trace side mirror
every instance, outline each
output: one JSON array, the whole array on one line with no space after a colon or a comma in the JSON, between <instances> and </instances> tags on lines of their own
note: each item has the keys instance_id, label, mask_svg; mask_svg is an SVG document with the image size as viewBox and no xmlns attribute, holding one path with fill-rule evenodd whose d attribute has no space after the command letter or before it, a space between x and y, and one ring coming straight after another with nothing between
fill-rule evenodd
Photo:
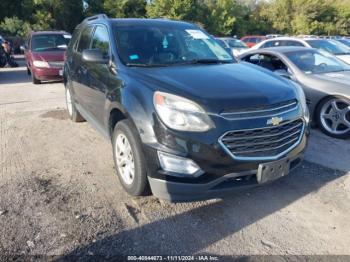
<instances>
[{"instance_id":1,"label":"side mirror","mask_svg":"<svg viewBox=\"0 0 350 262\"><path fill-rule=\"evenodd\" d=\"M99 49L84 49L82 53L82 59L87 62L101 64L108 64L109 62L109 58L103 54L103 52Z\"/></svg>"},{"instance_id":2,"label":"side mirror","mask_svg":"<svg viewBox=\"0 0 350 262\"><path fill-rule=\"evenodd\" d=\"M282 77L286 78L290 80L292 79L292 75L287 71L283 69L277 69L279 70L275 70L274 73L275 73Z\"/></svg>"}]
</instances>

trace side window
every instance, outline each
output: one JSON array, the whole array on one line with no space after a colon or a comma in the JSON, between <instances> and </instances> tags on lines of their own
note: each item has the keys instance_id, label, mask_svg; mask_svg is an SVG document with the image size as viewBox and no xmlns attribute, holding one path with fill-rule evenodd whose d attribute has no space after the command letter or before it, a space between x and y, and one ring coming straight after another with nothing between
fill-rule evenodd
<instances>
[{"instance_id":1,"label":"side window","mask_svg":"<svg viewBox=\"0 0 350 262\"><path fill-rule=\"evenodd\" d=\"M265 68L271 71L281 70L282 69L287 71L288 69L286 65L277 57L272 55L266 54L254 54L243 59L247 62L249 62Z\"/></svg>"},{"instance_id":2,"label":"side window","mask_svg":"<svg viewBox=\"0 0 350 262\"><path fill-rule=\"evenodd\" d=\"M268 48L272 47L279 46L279 42L277 41L269 41L265 43L262 47L263 48Z\"/></svg>"},{"instance_id":3,"label":"side window","mask_svg":"<svg viewBox=\"0 0 350 262\"><path fill-rule=\"evenodd\" d=\"M94 49L100 49L106 57L107 56L109 55L109 36L106 27L102 26L97 26L92 39L92 43L91 48Z\"/></svg>"},{"instance_id":4,"label":"side window","mask_svg":"<svg viewBox=\"0 0 350 262\"><path fill-rule=\"evenodd\" d=\"M292 41L288 40L290 41L285 41L285 44L283 45L288 46L298 46L302 47L305 46L301 43L296 41Z\"/></svg>"},{"instance_id":5,"label":"side window","mask_svg":"<svg viewBox=\"0 0 350 262\"><path fill-rule=\"evenodd\" d=\"M77 50L77 52L81 53L84 49L88 49L90 48L91 36L93 27L88 27L84 29L81 34Z\"/></svg>"}]
</instances>

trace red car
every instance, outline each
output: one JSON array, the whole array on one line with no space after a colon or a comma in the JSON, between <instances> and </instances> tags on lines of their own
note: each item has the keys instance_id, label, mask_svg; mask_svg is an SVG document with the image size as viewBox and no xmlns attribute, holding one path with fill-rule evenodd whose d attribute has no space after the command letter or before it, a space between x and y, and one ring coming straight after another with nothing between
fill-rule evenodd
<instances>
[{"instance_id":1,"label":"red car","mask_svg":"<svg viewBox=\"0 0 350 262\"><path fill-rule=\"evenodd\" d=\"M242 41L250 48L256 44L262 41L267 39L266 36L246 36L240 39Z\"/></svg>"},{"instance_id":2,"label":"red car","mask_svg":"<svg viewBox=\"0 0 350 262\"><path fill-rule=\"evenodd\" d=\"M69 42L72 36L69 33L61 31L40 31L31 33L28 37L25 46L25 57L27 66L27 70L28 74L32 76L32 80L34 84L39 84L43 81L53 81L62 80L62 71L64 63L64 55Z\"/></svg>"}]
</instances>

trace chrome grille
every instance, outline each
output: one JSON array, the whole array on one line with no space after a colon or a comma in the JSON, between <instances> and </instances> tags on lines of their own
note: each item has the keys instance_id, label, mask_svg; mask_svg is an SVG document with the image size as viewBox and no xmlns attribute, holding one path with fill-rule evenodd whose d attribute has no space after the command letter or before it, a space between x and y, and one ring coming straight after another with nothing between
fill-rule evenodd
<instances>
[{"instance_id":1,"label":"chrome grille","mask_svg":"<svg viewBox=\"0 0 350 262\"><path fill-rule=\"evenodd\" d=\"M49 61L48 64L49 64L51 68L63 68L64 65L64 61Z\"/></svg>"},{"instance_id":2,"label":"chrome grille","mask_svg":"<svg viewBox=\"0 0 350 262\"><path fill-rule=\"evenodd\" d=\"M280 124L281 125L262 128L232 131L228 132L220 138L219 142L225 149L228 152L235 158L244 159L254 158L263 159L276 158L286 153L295 147L300 141L303 134L304 126L304 120L298 119L295 120Z\"/></svg>"},{"instance_id":3,"label":"chrome grille","mask_svg":"<svg viewBox=\"0 0 350 262\"><path fill-rule=\"evenodd\" d=\"M236 110L232 109L233 110L227 110L221 113L220 115L230 120L251 118L266 117L273 116L288 112L297 109L298 105L298 101L294 99L290 100L267 106L257 106L243 109L243 111L241 108Z\"/></svg>"}]
</instances>

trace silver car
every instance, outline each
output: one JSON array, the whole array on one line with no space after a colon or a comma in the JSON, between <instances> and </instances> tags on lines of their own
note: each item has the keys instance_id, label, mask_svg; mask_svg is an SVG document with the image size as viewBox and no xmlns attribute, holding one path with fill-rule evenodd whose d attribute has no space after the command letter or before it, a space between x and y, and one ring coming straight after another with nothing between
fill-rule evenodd
<instances>
[{"instance_id":1,"label":"silver car","mask_svg":"<svg viewBox=\"0 0 350 262\"><path fill-rule=\"evenodd\" d=\"M278 47L264 49L252 50L238 57L241 61L248 62L265 68L300 84L303 88L313 122L317 124L323 132L332 137L344 139L350 137L350 66L332 55L315 49L302 47Z\"/></svg>"}]
</instances>

